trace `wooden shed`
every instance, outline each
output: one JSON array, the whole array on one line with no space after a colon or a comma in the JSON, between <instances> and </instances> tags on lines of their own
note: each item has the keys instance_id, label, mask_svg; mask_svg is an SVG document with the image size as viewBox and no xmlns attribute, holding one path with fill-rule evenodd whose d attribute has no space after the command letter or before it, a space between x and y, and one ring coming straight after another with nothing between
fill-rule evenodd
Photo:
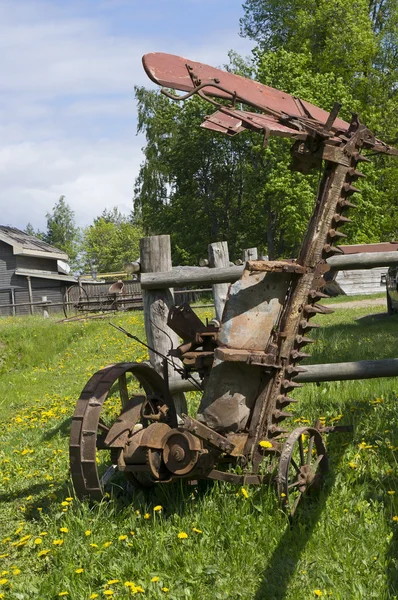
<instances>
[{"instance_id":1,"label":"wooden shed","mask_svg":"<svg viewBox=\"0 0 398 600\"><path fill-rule=\"evenodd\" d=\"M325 278L329 281L325 291L332 296L339 295L372 294L385 292L385 284L382 280L382 276L387 273L389 267L378 267L370 269L333 271L327 273ZM364 244L340 246L345 254L350 254L380 252L390 252L398 250L398 242L383 242L385 243Z\"/></svg>"},{"instance_id":2,"label":"wooden shed","mask_svg":"<svg viewBox=\"0 0 398 600\"><path fill-rule=\"evenodd\" d=\"M63 296L66 288L76 281L75 277L65 273L62 264L68 261L67 254L35 237L15 228L6 226L0 226L0 316L13 315L32 314L38 310L42 311L42 306L35 304L41 302L44 296L50 304L48 312L60 312L62 308Z\"/></svg>"}]
</instances>

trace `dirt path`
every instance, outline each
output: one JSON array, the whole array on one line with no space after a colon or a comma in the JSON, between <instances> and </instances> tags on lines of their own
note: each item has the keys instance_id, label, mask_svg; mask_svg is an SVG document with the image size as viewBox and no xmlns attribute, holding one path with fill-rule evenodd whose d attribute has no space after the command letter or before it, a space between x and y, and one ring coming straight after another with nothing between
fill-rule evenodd
<instances>
[{"instance_id":1,"label":"dirt path","mask_svg":"<svg viewBox=\"0 0 398 600\"><path fill-rule=\"evenodd\" d=\"M335 303L328 304L327 306L333 308L358 308L376 306L382 306L386 308L386 297L382 298L379 298L351 301Z\"/></svg>"}]
</instances>

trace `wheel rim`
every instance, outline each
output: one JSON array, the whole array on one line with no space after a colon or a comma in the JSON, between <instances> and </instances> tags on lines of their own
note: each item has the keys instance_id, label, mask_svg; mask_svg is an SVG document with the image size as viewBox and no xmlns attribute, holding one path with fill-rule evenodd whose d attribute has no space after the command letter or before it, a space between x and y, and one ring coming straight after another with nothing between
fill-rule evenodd
<instances>
[{"instance_id":1,"label":"wheel rim","mask_svg":"<svg viewBox=\"0 0 398 600\"><path fill-rule=\"evenodd\" d=\"M89 300L88 295L86 291L82 285L74 284L65 291L63 303L63 309L66 319L71 318L78 315L81 315L87 312L88 304ZM79 304L82 301L85 306L85 310L79 310Z\"/></svg>"},{"instance_id":2,"label":"wheel rim","mask_svg":"<svg viewBox=\"0 0 398 600\"><path fill-rule=\"evenodd\" d=\"M292 518L303 495L311 488L318 488L322 482L323 474L328 470L328 458L325 444L319 431L314 428L298 428L292 432L286 441L280 457L277 480L278 494L283 509Z\"/></svg>"},{"instance_id":3,"label":"wheel rim","mask_svg":"<svg viewBox=\"0 0 398 600\"><path fill-rule=\"evenodd\" d=\"M126 374L130 373L136 379L147 395L153 395L161 398L165 396L164 382L160 375L149 365L145 363L120 363L108 366L94 374L83 389L77 404L72 420L70 435L70 464L72 480L77 497L81 499L88 497L94 500L101 500L104 495L104 489L117 472L117 458L122 449L118 448L108 449L104 444L105 437L110 429L112 414L112 402L108 402L109 409L104 411L104 405L107 399L111 400L114 396L115 383L117 384L120 403L121 408L131 402L133 406L133 418L128 424L128 433L141 418L141 405L144 400L144 396L140 402L137 396L132 397L127 388ZM106 453L110 454L110 460L107 469L101 454Z\"/></svg>"}]
</instances>

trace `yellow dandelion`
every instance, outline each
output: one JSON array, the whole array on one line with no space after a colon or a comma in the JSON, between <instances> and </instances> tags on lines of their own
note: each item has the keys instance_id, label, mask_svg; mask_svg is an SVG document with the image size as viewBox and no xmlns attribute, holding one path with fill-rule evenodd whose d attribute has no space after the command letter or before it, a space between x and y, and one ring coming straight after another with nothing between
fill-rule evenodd
<instances>
[{"instance_id":1,"label":"yellow dandelion","mask_svg":"<svg viewBox=\"0 0 398 600\"><path fill-rule=\"evenodd\" d=\"M123 541L127 539L128 536L126 535L120 535L118 538L119 541Z\"/></svg>"},{"instance_id":2,"label":"yellow dandelion","mask_svg":"<svg viewBox=\"0 0 398 600\"><path fill-rule=\"evenodd\" d=\"M194 528L193 526L192 531L196 533L201 534L203 533L203 531L195 527Z\"/></svg>"},{"instance_id":3,"label":"yellow dandelion","mask_svg":"<svg viewBox=\"0 0 398 600\"><path fill-rule=\"evenodd\" d=\"M151 578L151 582L155 582L154 583L159 581L160 579L160 577L156 576L155 576Z\"/></svg>"},{"instance_id":4,"label":"yellow dandelion","mask_svg":"<svg viewBox=\"0 0 398 600\"><path fill-rule=\"evenodd\" d=\"M241 493L245 499L248 499L249 497L249 495L247 491L244 487L241 487Z\"/></svg>"},{"instance_id":5,"label":"yellow dandelion","mask_svg":"<svg viewBox=\"0 0 398 600\"><path fill-rule=\"evenodd\" d=\"M177 537L180 539L186 539L188 538L188 534L185 532L179 532Z\"/></svg>"},{"instance_id":6,"label":"yellow dandelion","mask_svg":"<svg viewBox=\"0 0 398 600\"><path fill-rule=\"evenodd\" d=\"M50 549L45 549L47 550L42 550L39 552L38 552L37 556L39 557L46 556L50 551Z\"/></svg>"},{"instance_id":7,"label":"yellow dandelion","mask_svg":"<svg viewBox=\"0 0 398 600\"><path fill-rule=\"evenodd\" d=\"M85 571L84 570L83 568L77 568L79 569L75 569L75 573L80 574Z\"/></svg>"},{"instance_id":8,"label":"yellow dandelion","mask_svg":"<svg viewBox=\"0 0 398 600\"><path fill-rule=\"evenodd\" d=\"M43 540L39 537L35 539L34 542L35 545L39 545L41 544Z\"/></svg>"},{"instance_id":9,"label":"yellow dandelion","mask_svg":"<svg viewBox=\"0 0 398 600\"><path fill-rule=\"evenodd\" d=\"M386 492L388 493L387 494L391 495L391 496L395 494L395 490L390 490Z\"/></svg>"},{"instance_id":10,"label":"yellow dandelion","mask_svg":"<svg viewBox=\"0 0 398 600\"><path fill-rule=\"evenodd\" d=\"M107 584L108 585L112 585L118 583L119 583L120 580L118 579L112 579L108 581Z\"/></svg>"},{"instance_id":11,"label":"yellow dandelion","mask_svg":"<svg viewBox=\"0 0 398 600\"><path fill-rule=\"evenodd\" d=\"M69 505L69 503L65 501L63 501L62 503L61 501L61 506L66 507L70 506Z\"/></svg>"},{"instance_id":12,"label":"yellow dandelion","mask_svg":"<svg viewBox=\"0 0 398 600\"><path fill-rule=\"evenodd\" d=\"M5 553L0 555L0 559L7 558L9 555L9 553Z\"/></svg>"},{"instance_id":13,"label":"yellow dandelion","mask_svg":"<svg viewBox=\"0 0 398 600\"><path fill-rule=\"evenodd\" d=\"M58 592L58 596L60 596L60 597L69 595L69 592L67 591L63 591L59 593Z\"/></svg>"},{"instance_id":14,"label":"yellow dandelion","mask_svg":"<svg viewBox=\"0 0 398 600\"><path fill-rule=\"evenodd\" d=\"M321 590L317 589L315 590L313 591L315 592L313 592L315 596L320 597L324 594L323 593Z\"/></svg>"},{"instance_id":15,"label":"yellow dandelion","mask_svg":"<svg viewBox=\"0 0 398 600\"><path fill-rule=\"evenodd\" d=\"M158 512L162 511L163 507L160 505L158 505L154 507L153 510L154 512Z\"/></svg>"},{"instance_id":16,"label":"yellow dandelion","mask_svg":"<svg viewBox=\"0 0 398 600\"><path fill-rule=\"evenodd\" d=\"M94 543L90 543L90 547L97 548L98 548L98 545Z\"/></svg>"},{"instance_id":17,"label":"yellow dandelion","mask_svg":"<svg viewBox=\"0 0 398 600\"><path fill-rule=\"evenodd\" d=\"M6 578L1 578L0 581L0 585L6 585L8 583L8 579Z\"/></svg>"},{"instance_id":18,"label":"yellow dandelion","mask_svg":"<svg viewBox=\"0 0 398 600\"><path fill-rule=\"evenodd\" d=\"M45 531L39 533L40 536L45 536L49 534Z\"/></svg>"},{"instance_id":19,"label":"yellow dandelion","mask_svg":"<svg viewBox=\"0 0 398 600\"><path fill-rule=\"evenodd\" d=\"M145 593L144 587L143 589L142 586L136 586L134 591L136 592L134 593Z\"/></svg>"},{"instance_id":20,"label":"yellow dandelion","mask_svg":"<svg viewBox=\"0 0 398 600\"><path fill-rule=\"evenodd\" d=\"M149 513L145 513L144 515L144 519L150 519L151 515Z\"/></svg>"},{"instance_id":21,"label":"yellow dandelion","mask_svg":"<svg viewBox=\"0 0 398 600\"><path fill-rule=\"evenodd\" d=\"M392 517L392 519L394 522L398 522L398 515L396 515Z\"/></svg>"},{"instance_id":22,"label":"yellow dandelion","mask_svg":"<svg viewBox=\"0 0 398 600\"><path fill-rule=\"evenodd\" d=\"M285 498L286 496L286 494L282 492L281 495L280 493L281 498Z\"/></svg>"},{"instance_id":23,"label":"yellow dandelion","mask_svg":"<svg viewBox=\"0 0 398 600\"><path fill-rule=\"evenodd\" d=\"M92 532L90 531L92 530L86 530L85 533L86 536L90 536Z\"/></svg>"},{"instance_id":24,"label":"yellow dandelion","mask_svg":"<svg viewBox=\"0 0 398 600\"><path fill-rule=\"evenodd\" d=\"M104 543L103 546L104 548L108 548L112 543L112 541L108 541Z\"/></svg>"},{"instance_id":25,"label":"yellow dandelion","mask_svg":"<svg viewBox=\"0 0 398 600\"><path fill-rule=\"evenodd\" d=\"M65 500L69 502L73 501L73 497L69 497L65 498Z\"/></svg>"},{"instance_id":26,"label":"yellow dandelion","mask_svg":"<svg viewBox=\"0 0 398 600\"><path fill-rule=\"evenodd\" d=\"M128 588L134 588L135 586L134 582L129 581L125 581L127 582L124 582L124 586Z\"/></svg>"},{"instance_id":27,"label":"yellow dandelion","mask_svg":"<svg viewBox=\"0 0 398 600\"><path fill-rule=\"evenodd\" d=\"M162 592L167 593L169 590L170 589L166 587L162 587L161 590Z\"/></svg>"},{"instance_id":28,"label":"yellow dandelion","mask_svg":"<svg viewBox=\"0 0 398 600\"><path fill-rule=\"evenodd\" d=\"M102 593L105 593L103 594L107 596L111 596L115 593L111 590L106 590Z\"/></svg>"},{"instance_id":29,"label":"yellow dandelion","mask_svg":"<svg viewBox=\"0 0 398 600\"><path fill-rule=\"evenodd\" d=\"M68 533L69 531L70 530L66 527L62 527L58 530L62 533Z\"/></svg>"},{"instance_id":30,"label":"yellow dandelion","mask_svg":"<svg viewBox=\"0 0 398 600\"><path fill-rule=\"evenodd\" d=\"M60 546L64 544L64 540L61 539L57 539L52 541L53 545Z\"/></svg>"},{"instance_id":31,"label":"yellow dandelion","mask_svg":"<svg viewBox=\"0 0 398 600\"><path fill-rule=\"evenodd\" d=\"M350 468L355 469L357 468L357 464L354 462L352 461L348 463Z\"/></svg>"},{"instance_id":32,"label":"yellow dandelion","mask_svg":"<svg viewBox=\"0 0 398 600\"><path fill-rule=\"evenodd\" d=\"M271 448L273 447L272 443L267 440L263 440L259 442L260 447L261 447L265 449L267 448Z\"/></svg>"},{"instance_id":33,"label":"yellow dandelion","mask_svg":"<svg viewBox=\"0 0 398 600\"><path fill-rule=\"evenodd\" d=\"M96 593L92 593L89 598L91 600L95 600L93 599L98 598L99 595Z\"/></svg>"},{"instance_id":34,"label":"yellow dandelion","mask_svg":"<svg viewBox=\"0 0 398 600\"><path fill-rule=\"evenodd\" d=\"M134 536L135 534L135 532L134 531L130 531L130 535Z\"/></svg>"}]
</instances>

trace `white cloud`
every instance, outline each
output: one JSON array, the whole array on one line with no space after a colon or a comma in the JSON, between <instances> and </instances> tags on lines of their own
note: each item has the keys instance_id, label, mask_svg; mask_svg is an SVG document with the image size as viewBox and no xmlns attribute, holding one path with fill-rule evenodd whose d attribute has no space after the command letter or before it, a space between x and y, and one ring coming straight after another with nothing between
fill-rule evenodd
<instances>
[{"instance_id":1,"label":"white cloud","mask_svg":"<svg viewBox=\"0 0 398 600\"><path fill-rule=\"evenodd\" d=\"M24 227L29 220L36 227L45 227L45 212L50 211L60 195L64 194L75 213L78 225L86 225L106 207L118 206L124 212L130 212L134 182L142 157L143 138L134 136L135 112L134 85L153 86L142 69L141 55L153 51L166 51L215 65L226 63L229 47L246 54L250 45L231 31L219 28L216 36L214 27L202 28L199 36L193 36L188 28L182 33L171 29L174 15L170 14L170 26L147 34L148 25L140 27L139 12L133 32L110 26L105 13L85 13L69 3L23 1L13 2L0 0L0 76L2 83L0 98L0 193L1 223ZM131 7L131 2L104 0L100 5L109 12L116 6L122 11L125 5ZM150 0L152 5L163 0ZM175 9L178 2L171 2Z\"/></svg>"}]
</instances>

